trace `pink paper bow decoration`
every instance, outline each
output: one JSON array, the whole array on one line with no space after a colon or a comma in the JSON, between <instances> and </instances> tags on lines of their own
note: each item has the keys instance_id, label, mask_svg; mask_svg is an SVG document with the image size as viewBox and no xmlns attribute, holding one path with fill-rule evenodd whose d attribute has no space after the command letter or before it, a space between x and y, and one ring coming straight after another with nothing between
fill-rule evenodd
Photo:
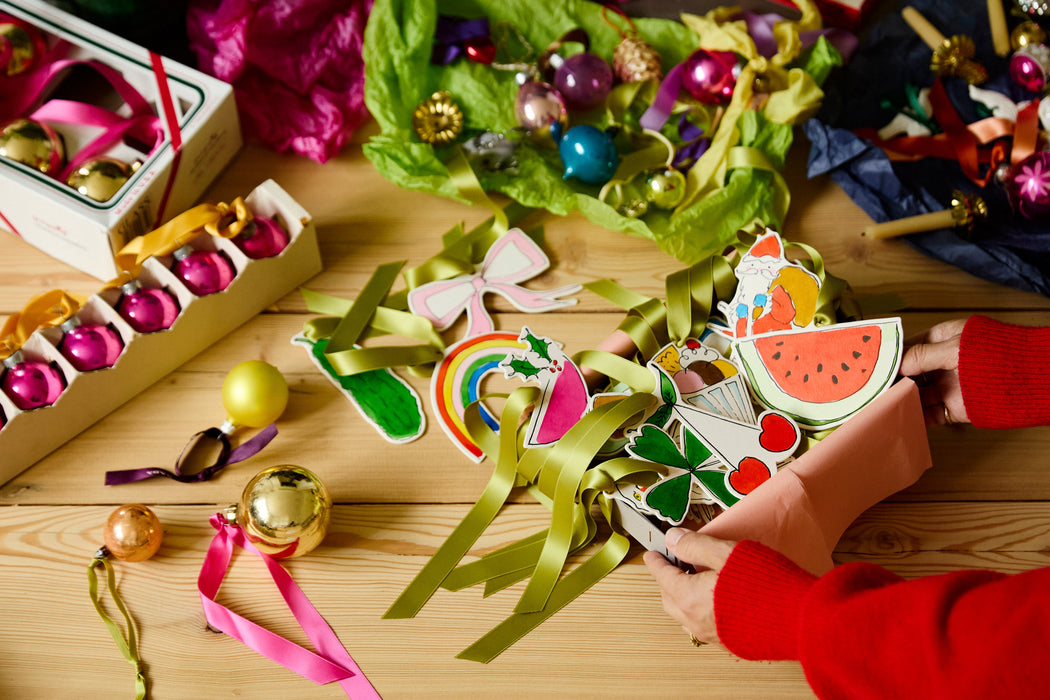
<instances>
[{"instance_id":1,"label":"pink paper bow decoration","mask_svg":"<svg viewBox=\"0 0 1050 700\"><path fill-rule=\"evenodd\" d=\"M477 273L424 284L411 291L408 297L409 309L415 314L430 320L438 330L447 329L465 309L468 317L467 338L494 331L494 324L483 304L483 295L490 292L501 295L522 312L537 313L565 307L576 303L576 299L558 299L563 295L575 293L581 289L580 285L571 285L552 290L536 291L521 287L517 284L532 278L548 269L550 262L540 247L519 229L512 229L491 245Z\"/></svg>"}]
</instances>

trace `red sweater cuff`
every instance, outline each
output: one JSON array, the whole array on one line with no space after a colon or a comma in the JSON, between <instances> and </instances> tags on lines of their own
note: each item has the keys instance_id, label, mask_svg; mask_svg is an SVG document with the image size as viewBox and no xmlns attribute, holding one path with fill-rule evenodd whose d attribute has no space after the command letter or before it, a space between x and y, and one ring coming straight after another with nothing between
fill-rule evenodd
<instances>
[{"instance_id":1,"label":"red sweater cuff","mask_svg":"<svg viewBox=\"0 0 1050 700\"><path fill-rule=\"evenodd\" d=\"M757 542L744 540L736 546L719 574L714 592L714 603L717 631L722 644L739 657L752 660L775 660L798 659L799 618L805 595L817 579L777 552Z\"/></svg>"},{"instance_id":2,"label":"red sweater cuff","mask_svg":"<svg viewBox=\"0 0 1050 700\"><path fill-rule=\"evenodd\" d=\"M982 316L973 316L967 322L961 335L959 357L959 379L968 417L973 425L982 428L1014 428L1050 424L1050 374L1045 368L1050 358L1050 328L1027 327L1004 323Z\"/></svg>"}]
</instances>

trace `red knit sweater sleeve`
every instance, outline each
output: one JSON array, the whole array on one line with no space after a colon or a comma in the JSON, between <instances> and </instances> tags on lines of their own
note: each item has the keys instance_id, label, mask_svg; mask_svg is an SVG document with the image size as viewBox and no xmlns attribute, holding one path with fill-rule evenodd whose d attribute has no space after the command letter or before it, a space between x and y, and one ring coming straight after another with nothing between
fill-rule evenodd
<instances>
[{"instance_id":1,"label":"red knit sweater sleeve","mask_svg":"<svg viewBox=\"0 0 1050 700\"><path fill-rule=\"evenodd\" d=\"M973 316L967 322L962 333L959 356L959 377L967 415L974 426L988 428L1014 428L1050 424L1050 372L1046 369L1050 361L1050 328L1012 325L981 316Z\"/></svg>"},{"instance_id":2,"label":"red knit sweater sleeve","mask_svg":"<svg viewBox=\"0 0 1050 700\"><path fill-rule=\"evenodd\" d=\"M988 571L963 571L906 581L883 568L864 563L841 565L819 579L807 573L776 552L760 544L744 540L733 551L719 576L713 596L719 637L731 652L748 659L798 659L814 692L822 698L913 698L1030 697L1045 690L1045 669L1050 660L1044 632L1050 625L1050 567L1011 576Z\"/></svg>"}]
</instances>

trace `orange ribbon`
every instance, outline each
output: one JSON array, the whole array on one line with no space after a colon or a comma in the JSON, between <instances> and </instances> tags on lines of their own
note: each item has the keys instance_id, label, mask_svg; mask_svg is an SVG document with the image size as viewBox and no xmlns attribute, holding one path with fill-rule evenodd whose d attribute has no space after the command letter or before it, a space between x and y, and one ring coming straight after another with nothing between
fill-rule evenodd
<instances>
[{"instance_id":1,"label":"orange ribbon","mask_svg":"<svg viewBox=\"0 0 1050 700\"><path fill-rule=\"evenodd\" d=\"M38 329L57 326L73 315L86 301L85 297L72 295L62 290L52 290L38 295L30 300L21 311L13 314L7 318L0 332L0 358L6 358L22 347L28 338Z\"/></svg>"}]
</instances>

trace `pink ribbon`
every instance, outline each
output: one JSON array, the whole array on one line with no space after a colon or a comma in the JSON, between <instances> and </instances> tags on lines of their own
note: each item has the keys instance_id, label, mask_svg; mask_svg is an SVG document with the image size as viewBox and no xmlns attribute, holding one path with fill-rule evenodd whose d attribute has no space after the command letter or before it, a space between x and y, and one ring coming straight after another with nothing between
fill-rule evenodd
<instances>
[{"instance_id":1,"label":"pink ribbon","mask_svg":"<svg viewBox=\"0 0 1050 700\"><path fill-rule=\"evenodd\" d=\"M283 567L272 557L258 551L245 537L241 528L228 524L222 514L214 514L209 521L217 532L210 545L198 579L198 586L206 620L211 627L239 640L250 648L283 666L318 684L336 681L350 698L382 700L380 696L345 649L334 632ZM316 649L315 653L280 636L233 612L214 601L230 563L234 546L242 547L258 555L266 565L286 604Z\"/></svg>"},{"instance_id":2,"label":"pink ribbon","mask_svg":"<svg viewBox=\"0 0 1050 700\"><path fill-rule=\"evenodd\" d=\"M466 310L468 321L467 338L494 331L494 324L483 304L483 294L491 292L504 297L521 312L536 313L562 308L576 303L576 299L557 299L561 296L579 291L580 285L571 285L552 290L536 291L521 287L517 284L532 278L549 268L550 262L540 247L519 229L511 229L491 245L477 273L424 284L411 291L407 297L411 312L431 321L438 330L445 330Z\"/></svg>"}]
</instances>

